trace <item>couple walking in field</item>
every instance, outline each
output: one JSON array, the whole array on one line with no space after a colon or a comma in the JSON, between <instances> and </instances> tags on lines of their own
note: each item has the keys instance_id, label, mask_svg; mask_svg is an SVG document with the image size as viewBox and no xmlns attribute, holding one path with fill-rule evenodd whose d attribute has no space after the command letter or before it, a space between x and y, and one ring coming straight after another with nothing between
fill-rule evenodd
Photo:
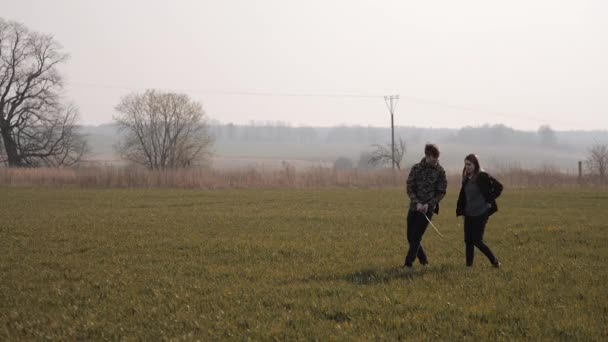
<instances>
[{"instance_id":1,"label":"couple walking in field","mask_svg":"<svg viewBox=\"0 0 608 342\"><path fill-rule=\"evenodd\" d=\"M404 268L412 268L416 257L422 265L428 265L428 259L421 242L424 234L434 214L439 214L439 203L446 194L447 182L445 171L439 163L439 150L434 144L427 144L424 151L425 157L411 168L407 181L407 193L410 199L410 204L407 217L407 239L410 247L405 258ZM474 154L470 154L465 157L462 175L462 183L457 203L456 216L464 216L464 237L466 249L466 265L470 267L473 265L475 246L489 259L493 267L498 268L502 265L483 240L486 225L490 216L498 210L496 200L502 192L503 185L482 169L478 157Z\"/></svg>"}]
</instances>

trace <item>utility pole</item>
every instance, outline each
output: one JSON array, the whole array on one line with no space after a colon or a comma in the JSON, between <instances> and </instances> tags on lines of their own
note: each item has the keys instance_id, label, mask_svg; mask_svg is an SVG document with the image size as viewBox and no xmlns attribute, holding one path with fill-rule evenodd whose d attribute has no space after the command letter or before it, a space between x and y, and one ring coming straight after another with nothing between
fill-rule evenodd
<instances>
[{"instance_id":1,"label":"utility pole","mask_svg":"<svg viewBox=\"0 0 608 342\"><path fill-rule=\"evenodd\" d=\"M391 117L391 132L392 144L391 142L392 150L392 168L395 169L395 151L394 128L394 113L396 106L397 103L399 99L399 95L391 95L389 96L385 96L384 98L390 113Z\"/></svg>"}]
</instances>

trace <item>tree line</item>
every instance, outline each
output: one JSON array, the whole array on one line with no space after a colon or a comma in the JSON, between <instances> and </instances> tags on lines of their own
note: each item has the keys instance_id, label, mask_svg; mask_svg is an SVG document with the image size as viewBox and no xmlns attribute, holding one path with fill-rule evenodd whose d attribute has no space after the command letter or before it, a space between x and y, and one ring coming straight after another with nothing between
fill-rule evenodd
<instances>
[{"instance_id":1,"label":"tree line","mask_svg":"<svg viewBox=\"0 0 608 342\"><path fill-rule=\"evenodd\" d=\"M219 141L282 142L313 143L363 143L376 144L384 142L390 134L390 128L386 127L360 126L315 127L293 127L288 124L280 122L270 122L260 123L252 122L247 125L236 125L232 123L222 124L216 121L210 124L210 131ZM465 127L458 129L441 129L410 127L395 127L395 135L403 137L409 143L420 143L430 140L440 142L470 144L488 144L493 145L508 144L522 146L533 146L556 147L560 146L559 133L554 131L550 126L542 125L536 132L520 131L501 124L497 125L485 125L477 127Z\"/></svg>"}]
</instances>

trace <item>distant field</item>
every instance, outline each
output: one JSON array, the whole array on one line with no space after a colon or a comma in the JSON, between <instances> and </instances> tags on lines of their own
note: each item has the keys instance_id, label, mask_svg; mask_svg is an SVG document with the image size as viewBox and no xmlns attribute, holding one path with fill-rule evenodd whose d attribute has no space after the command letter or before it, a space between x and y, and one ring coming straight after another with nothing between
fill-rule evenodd
<instances>
[{"instance_id":1,"label":"distant field","mask_svg":"<svg viewBox=\"0 0 608 342\"><path fill-rule=\"evenodd\" d=\"M374 150L370 143L334 143L256 142L235 142L217 141L212 148L213 155L212 162L213 167L219 170L245 168L270 169L280 168L283 160L288 161L299 169L306 169L313 166L333 166L333 162L340 157L345 157L351 160L356 168L360 160L362 151L369 153ZM573 174L577 173L577 161L587 159L586 151L563 148L523 148L519 146L501 145L473 145L438 142L441 150L441 163L448 171L458 171L462 168L464 157L470 153L477 153L481 158L485 168L495 172L514 167L528 169L535 169L550 167ZM111 149L92 143L93 154L88 157L93 161L118 165L126 165ZM422 159L424 146L427 141L423 141L419 143L407 145L405 159L402 166L408 167Z\"/></svg>"},{"instance_id":2,"label":"distant field","mask_svg":"<svg viewBox=\"0 0 608 342\"><path fill-rule=\"evenodd\" d=\"M447 169L452 171L461 170L465 156L471 153L476 153L481 157L484 167L497 171L502 168L516 166L531 169L541 168L545 166L552 166L565 172L576 173L577 161L586 159L586 152L563 148L538 148L504 145L473 145L454 143L445 143L439 142L441 153L441 163ZM217 157L228 158L248 157L243 159L244 163L249 159L260 158L262 163L265 158L281 159L306 160L314 163L327 162L331 164L339 157L345 157L351 159L356 166L360 158L361 152L371 152L373 149L370 143L316 143L312 144L290 143L231 142L218 142L213 146ZM422 141L416 144L407 144L404 166L408 167L417 162L423 157L424 145L427 141ZM221 161L216 167L222 167Z\"/></svg>"},{"instance_id":3,"label":"distant field","mask_svg":"<svg viewBox=\"0 0 608 342\"><path fill-rule=\"evenodd\" d=\"M451 190L434 222L447 238L443 240L430 229L424 238L432 266L408 273L400 268L405 251L405 204L403 190L224 190L220 191L31 189L3 188L0 197L0 340L173 339L216 339L421 340L608 340L608 192L507 191L499 201L501 210L490 222L485 239L504 264L502 269L493 269L478 251L474 269L464 267L462 222L454 217L455 189Z\"/></svg>"}]
</instances>

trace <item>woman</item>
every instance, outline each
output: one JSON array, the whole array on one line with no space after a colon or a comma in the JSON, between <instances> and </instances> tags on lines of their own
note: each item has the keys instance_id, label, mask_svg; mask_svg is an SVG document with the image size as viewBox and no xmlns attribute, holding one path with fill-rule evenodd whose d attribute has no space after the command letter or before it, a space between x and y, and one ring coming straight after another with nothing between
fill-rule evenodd
<instances>
[{"instance_id":1,"label":"woman","mask_svg":"<svg viewBox=\"0 0 608 342\"><path fill-rule=\"evenodd\" d=\"M462 178L462 185L457 203L457 208L456 212L457 216L464 216L464 227L466 250L466 265L470 267L473 265L474 253L474 247L477 247L481 252L485 254L494 267L498 268L502 265L489 248L483 241L483 237L485 229L489 216L498 211L496 200L500 195L503 189L502 184L481 169L479 159L475 154L469 154L465 159L465 163Z\"/></svg>"}]
</instances>

